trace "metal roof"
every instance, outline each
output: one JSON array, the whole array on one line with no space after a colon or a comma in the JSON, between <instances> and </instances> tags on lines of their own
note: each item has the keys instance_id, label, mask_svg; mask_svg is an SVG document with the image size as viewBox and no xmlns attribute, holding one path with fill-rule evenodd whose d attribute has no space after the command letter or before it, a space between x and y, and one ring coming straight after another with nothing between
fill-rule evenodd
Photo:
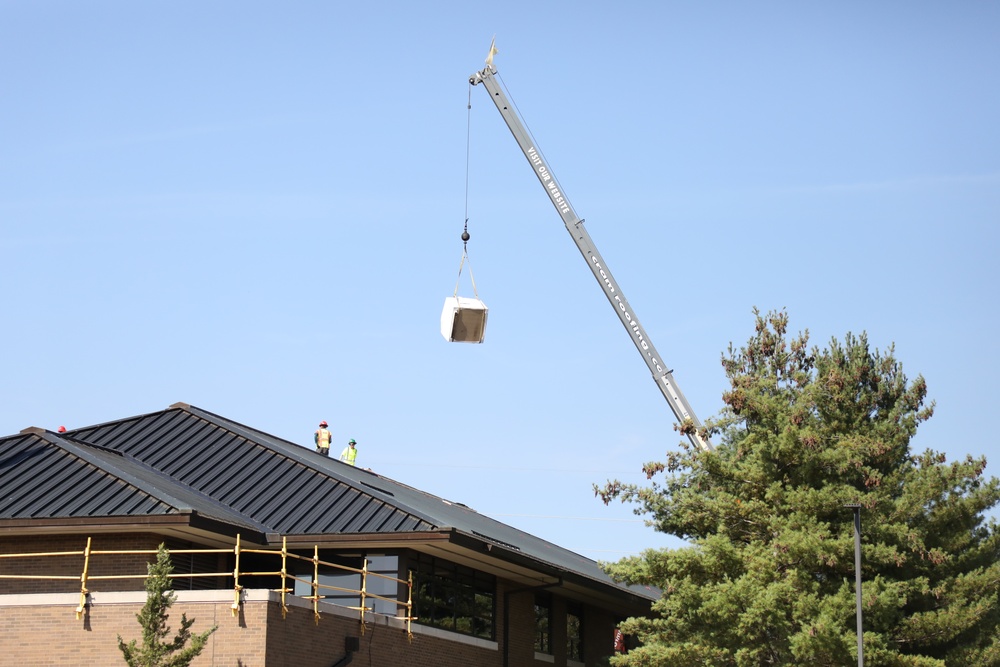
<instances>
[{"instance_id":1,"label":"metal roof","mask_svg":"<svg viewBox=\"0 0 1000 667\"><path fill-rule=\"evenodd\" d=\"M490 518L463 505L427 493L375 473L317 454L312 450L190 405L178 403L165 410L78 429L59 434L32 428L0 440L0 519L137 516L192 512L264 534L321 538L348 535L388 538L456 531L523 563L570 574L621 590L592 560ZM656 592L631 589L630 593L653 599Z\"/></svg>"},{"instance_id":2,"label":"metal roof","mask_svg":"<svg viewBox=\"0 0 1000 667\"><path fill-rule=\"evenodd\" d=\"M363 485L358 478L362 476L377 477L298 446L190 406L178 405L164 411L77 430L65 434L75 441L110 449L132 458L266 526L271 533L290 534L386 533L436 530L435 521L415 510L392 503L392 495L378 492L375 484Z\"/></svg>"},{"instance_id":3,"label":"metal roof","mask_svg":"<svg viewBox=\"0 0 1000 667\"><path fill-rule=\"evenodd\" d=\"M80 445L43 429L27 429L21 434L0 439L0 519L62 519L175 515L192 513L257 532L263 532L267 528L213 499L177 482L157 471L117 453Z\"/></svg>"}]
</instances>

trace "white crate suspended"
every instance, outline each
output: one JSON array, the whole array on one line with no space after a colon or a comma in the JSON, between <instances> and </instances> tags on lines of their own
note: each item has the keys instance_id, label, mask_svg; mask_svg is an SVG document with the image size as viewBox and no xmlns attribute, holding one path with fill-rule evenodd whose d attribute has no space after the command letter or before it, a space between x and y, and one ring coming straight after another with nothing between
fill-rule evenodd
<instances>
[{"instance_id":1,"label":"white crate suspended","mask_svg":"<svg viewBox=\"0 0 1000 667\"><path fill-rule=\"evenodd\" d=\"M441 317L441 333L448 342L482 343L484 338L488 310L486 305L477 298L472 298L454 296L446 298Z\"/></svg>"}]
</instances>

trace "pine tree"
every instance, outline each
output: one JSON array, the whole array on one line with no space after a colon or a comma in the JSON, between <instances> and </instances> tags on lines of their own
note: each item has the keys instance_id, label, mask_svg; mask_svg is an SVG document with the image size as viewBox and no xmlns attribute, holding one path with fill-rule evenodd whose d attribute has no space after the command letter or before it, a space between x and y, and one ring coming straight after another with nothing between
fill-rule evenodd
<instances>
[{"instance_id":1,"label":"pine tree","mask_svg":"<svg viewBox=\"0 0 1000 667\"><path fill-rule=\"evenodd\" d=\"M192 635L190 629L196 619L188 619L182 613L180 629L171 641L165 641L171 631L167 623L169 617L168 610L176 600L170 578L173 568L167 548L162 543L158 549L156 561L149 564L145 586L147 600L143 608L136 616L143 633L141 647L134 638L127 644L118 635L118 643L128 667L186 667L202 652L211 634L215 632L217 625L198 635ZM189 640L190 646L185 647Z\"/></svg>"},{"instance_id":2,"label":"pine tree","mask_svg":"<svg viewBox=\"0 0 1000 667\"><path fill-rule=\"evenodd\" d=\"M607 503L614 499L634 503L658 531L688 539L690 547L652 551L605 566L610 575L623 582L656 586L663 592L650 619L629 619L621 628L641 640L642 647L612 659L612 665L713 665L746 667L766 665L856 665L853 513L844 506L856 502L862 506L862 561L865 665L928 667L1000 665L1000 529L985 513L1000 504L1000 481L984 478L985 458L969 457L950 463L938 452L911 453L910 443L919 425L934 413L923 377L908 381L893 354L870 350L866 335L849 335L822 350L808 345L808 332L788 337L786 313L756 313L756 332L744 348L730 347L722 362L731 386L723 395L724 411L706 430L720 441L715 453L697 451L685 444L664 461L645 464L649 486L610 482L594 491Z\"/></svg>"}]
</instances>

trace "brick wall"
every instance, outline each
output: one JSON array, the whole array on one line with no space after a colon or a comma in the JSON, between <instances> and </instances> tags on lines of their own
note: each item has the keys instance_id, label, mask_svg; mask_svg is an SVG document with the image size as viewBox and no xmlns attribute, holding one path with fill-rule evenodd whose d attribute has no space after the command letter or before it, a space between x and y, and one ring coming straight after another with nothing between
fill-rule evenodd
<instances>
[{"instance_id":1,"label":"brick wall","mask_svg":"<svg viewBox=\"0 0 1000 667\"><path fill-rule=\"evenodd\" d=\"M266 591L247 591L248 598L234 618L228 592L181 591L170 613L169 627L176 632L182 613L196 620L192 630L196 633L218 625L202 654L192 663L192 667L329 667L345 656L347 636L358 638L358 650L354 657L355 664L379 666L457 667L501 665L497 645L475 646L462 639L445 639L419 630L409 640L399 619L371 616L362 635L359 619L347 610L325 605L317 625L307 601L295 599L284 619L277 594ZM4 664L62 667L105 667L124 663L116 642L119 634L127 641L141 638L141 629L135 617L144 600L143 592L95 594L93 603L79 620L74 612L77 599L73 594L0 596L0 652Z\"/></svg>"},{"instance_id":2,"label":"brick wall","mask_svg":"<svg viewBox=\"0 0 1000 667\"><path fill-rule=\"evenodd\" d=\"M85 561L83 553L87 545L87 536L34 536L0 537L0 554L79 552L73 555L7 559L0 559L0 574L36 575L69 577L61 580L20 579L0 579L0 594L33 593L79 592ZM138 578L105 580L89 579L87 588L91 591L143 590L147 564L153 556L137 554L92 555L87 570L89 576L135 574ZM156 550L163 538L152 534L123 534L97 535L91 539L91 550L125 551L134 550Z\"/></svg>"},{"instance_id":3,"label":"brick wall","mask_svg":"<svg viewBox=\"0 0 1000 667\"><path fill-rule=\"evenodd\" d=\"M287 617L282 618L279 595L269 591L248 591L237 617L231 614L231 592L178 591L178 602L171 608L169 626L176 632L182 613L195 620L192 632L201 632L214 625L218 626L201 656L193 662L193 667L329 667L345 656L347 637L357 638L359 651L354 655L354 664L390 667L405 665L409 667L503 667L502 649L497 643L476 640L416 626L410 640L400 619L371 615L362 634L359 620L352 611L323 604L319 624L315 623L309 602L290 596ZM101 667L124 664L116 642L119 634L127 641L142 637L135 616L144 601L144 592L117 593L96 593L84 616L77 620L74 610L79 598L73 594L0 596L0 652L4 664L62 667ZM517 631L511 647L509 667L565 666L565 646L557 644L553 663L536 661L526 632ZM511 629L533 627L533 609L530 624L523 603L512 603ZM611 619L601 622L601 610L587 608L586 621L607 632L606 643L610 646ZM599 665L599 652L587 645L587 667ZM530 599L531 595L514 595L510 599Z\"/></svg>"},{"instance_id":4,"label":"brick wall","mask_svg":"<svg viewBox=\"0 0 1000 667\"><path fill-rule=\"evenodd\" d=\"M125 664L117 645L117 635L121 635L126 642L134 638L141 640L141 630L135 615L141 609L144 593L130 593L135 602L93 604L79 620L74 613L76 603L73 595L21 596L17 607L0 603L0 650L4 663L28 666L75 667L102 667ZM261 626L240 628L231 621L229 605L224 602L211 603L176 604L171 610L170 628L175 631L179 628L181 612L196 620L192 632L202 632L217 622L221 628L213 635L205 652L192 664L196 667L215 665L239 665L240 655L226 661L215 662L213 654L219 652L225 656L225 647L235 644L248 656L262 655L263 650L254 648L263 644ZM243 661L243 667L265 664L260 659ZM43 604L51 597L65 598L66 602ZM32 605L26 598L42 598ZM94 595L98 600L106 594Z\"/></svg>"},{"instance_id":5,"label":"brick wall","mask_svg":"<svg viewBox=\"0 0 1000 667\"><path fill-rule=\"evenodd\" d=\"M552 661L536 661L534 650L534 591L514 592L522 587L500 580L496 597L496 642L483 641L413 624L413 638L408 638L399 619L373 615L363 634L355 612L324 603L320 623L315 624L310 602L290 595L287 618L282 618L278 593L259 590L241 606L238 617L231 616L232 589L220 586L219 590L185 590L182 578L175 588L179 599L171 611L171 626L176 632L182 612L195 619L194 633L218 624L218 629L194 667L213 665L240 667L329 667L344 657L347 638L356 638L359 648L353 664L422 667L504 667L504 637L509 638L508 667L562 667L566 666L565 601L553 589ZM76 619L83 555L26 559L0 559L0 574L19 573L59 574L70 578L58 581L0 579L0 654L3 664L97 666L124 664L115 639L119 633L127 640L142 637L135 615L145 601L143 582L150 555L98 555L91 558L90 575L136 573L137 579L90 581L91 603L82 619ZM612 651L613 616L602 608L587 606L584 610L586 667L595 667ZM0 553L82 552L86 545L85 536L42 536L10 538L0 536ZM163 538L150 533L95 535L91 550L155 550ZM504 633L504 603L509 603L510 633ZM220 572L232 567L219 558ZM167 544L175 548L187 548L187 544Z\"/></svg>"}]
</instances>

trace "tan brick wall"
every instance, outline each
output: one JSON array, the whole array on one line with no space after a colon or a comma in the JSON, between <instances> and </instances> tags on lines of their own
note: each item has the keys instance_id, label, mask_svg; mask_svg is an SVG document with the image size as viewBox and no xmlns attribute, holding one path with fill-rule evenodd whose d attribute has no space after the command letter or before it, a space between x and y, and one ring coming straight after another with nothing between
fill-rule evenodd
<instances>
[{"instance_id":1,"label":"tan brick wall","mask_svg":"<svg viewBox=\"0 0 1000 667\"><path fill-rule=\"evenodd\" d=\"M354 663L377 666L456 667L500 665L499 651L417 633L410 641L398 620L379 617L368 623L362 636L358 619L325 611L316 625L310 608L293 606L283 620L279 602L245 601L238 616L232 617L230 601L208 602L178 601L171 609L169 625L176 632L182 613L195 620L193 633L218 625L202 655L192 663L193 667L329 667L345 655L345 637L358 637L360 650L354 655ZM44 603L49 596L21 596L17 606L7 606L5 598L0 598L0 653L3 664L62 667L103 667L125 663L116 644L119 633L126 641L141 638L141 629L135 617L142 605L136 594L132 603L99 602L104 594L93 603L81 619L76 619L72 603L31 605L29 597ZM58 596L69 601L72 596Z\"/></svg>"},{"instance_id":2,"label":"tan brick wall","mask_svg":"<svg viewBox=\"0 0 1000 667\"><path fill-rule=\"evenodd\" d=\"M87 536L22 536L18 537L0 537L0 554L77 552L72 555L29 558L0 559L0 574L36 575L69 577L61 580L22 579L0 579L0 594L31 593L79 592L85 565L83 553L87 546ZM87 587L91 591L143 590L147 564L152 556L137 554L98 554L91 557L87 571L89 576L132 574L138 575L136 579L89 580ZM91 551L114 551L155 550L163 539L158 535L138 533L140 534L125 534L95 535L91 541Z\"/></svg>"},{"instance_id":3,"label":"tan brick wall","mask_svg":"<svg viewBox=\"0 0 1000 667\"><path fill-rule=\"evenodd\" d=\"M357 637L361 646L353 664L422 667L503 667L504 601L510 601L509 667L565 667L565 604L557 589L553 591L553 662L534 660L534 591L504 594L520 587L500 579L496 599L496 643L477 641L414 626L414 636L408 639L398 620L376 617L362 636L359 620L346 610L324 611L317 626L308 601L289 596L290 610L284 620L278 602L246 601L237 617L231 616L231 591L188 591L178 586L179 602L171 609L171 626L176 632L182 612L196 619L195 633L217 624L219 628L194 667L213 665L240 667L329 667L345 655L345 638ZM0 579L0 596L17 595L34 602L27 603L0 597L0 663L31 667L38 665L124 665L115 637L120 633L126 640L142 636L135 615L144 603L143 580L150 555L97 555L91 558L90 575L131 573L144 575L134 579L88 582L93 601L83 619L75 619L83 567L83 555L9 560L0 558L0 572L59 574L70 578L60 581ZM586 667L595 667L611 652L614 622L611 614L595 606L584 609ZM86 545L85 536L0 538L0 553L82 552ZM163 538L150 533L94 535L91 550L155 550ZM47 596L26 594L63 593L56 604ZM122 591L132 601L121 602L112 591Z\"/></svg>"},{"instance_id":4,"label":"tan brick wall","mask_svg":"<svg viewBox=\"0 0 1000 667\"><path fill-rule=\"evenodd\" d=\"M314 624L311 609L295 606L291 607L286 618L282 621L280 606L275 604L268 608L267 667L328 667L344 656L347 637L358 639L359 649L354 656L353 664L393 667L467 667L471 665L487 667L502 665L499 649L473 646L451 635L454 639L443 639L416 626L412 637L408 638L401 621L380 616L369 616L363 634L359 619L350 612L333 613L329 611L322 612L319 624Z\"/></svg>"},{"instance_id":5,"label":"tan brick wall","mask_svg":"<svg viewBox=\"0 0 1000 667\"><path fill-rule=\"evenodd\" d=\"M117 645L117 637L120 633L125 640L141 639L141 629L135 617L142 604L121 604L93 605L81 619L76 619L73 606L34 606L0 607L0 652L4 664L28 666L104 667L125 664ZM179 628L181 612L196 619L193 632L203 631L218 621L221 628L211 638L205 652L192 664L196 667L204 667L215 664L236 666L241 655L216 663L213 654L217 652L226 655L225 647L234 643L249 656L255 654L254 647L263 644L262 638L256 639L254 635L262 632L262 626L239 628L229 621L229 606L224 604L177 604L171 610L170 628L175 631ZM258 659L252 662L244 661L243 667L265 664ZM264 652L258 649L257 656Z\"/></svg>"},{"instance_id":6,"label":"tan brick wall","mask_svg":"<svg viewBox=\"0 0 1000 667\"><path fill-rule=\"evenodd\" d=\"M237 616L233 617L227 592L215 592L206 601L196 601L204 592L179 592L179 601L171 608L169 626L176 632L182 613L195 620L193 633L218 625L202 655L193 663L193 667L329 667L345 655L346 637L358 637L359 649L353 664L393 667L400 665L416 667L503 667L502 646L481 641L482 647L445 632L445 638L414 625L413 639L408 639L400 620L371 616L362 635L359 621L351 612L326 606L317 625L307 601L291 598L288 614L283 620L279 602L265 591L251 591L256 597L243 603ZM63 667L101 667L124 664L116 642L119 634L127 641L141 638L141 629L135 617L144 600L142 593L98 594L81 619L75 618L76 595L0 596L0 654L3 664ZM512 602L511 628L513 632L509 667L565 666L564 633L555 633L556 656L552 663L536 661L530 639L533 635L533 615L523 613L527 605ZM604 646L594 644L598 632L610 647L611 617L597 609L587 608L585 619L588 624L587 666L597 667ZM531 595L513 595L510 600L533 599ZM131 602L117 600L125 595Z\"/></svg>"}]
</instances>

